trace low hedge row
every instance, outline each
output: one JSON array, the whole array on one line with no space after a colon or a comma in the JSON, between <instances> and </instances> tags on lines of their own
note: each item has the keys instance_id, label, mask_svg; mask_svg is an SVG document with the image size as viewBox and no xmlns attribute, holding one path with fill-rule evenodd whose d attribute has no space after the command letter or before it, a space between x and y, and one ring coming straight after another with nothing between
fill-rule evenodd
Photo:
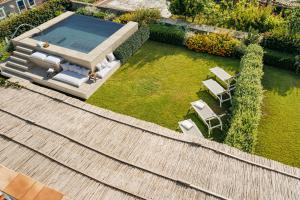
<instances>
[{"instance_id":1,"label":"low hedge row","mask_svg":"<svg viewBox=\"0 0 300 200\"><path fill-rule=\"evenodd\" d=\"M131 37L122 44L114 51L114 55L115 55L117 59L121 60L122 63L124 63L149 39L150 33L149 28L145 26L141 26L138 31L134 33Z\"/></svg>"},{"instance_id":2,"label":"low hedge row","mask_svg":"<svg viewBox=\"0 0 300 200\"><path fill-rule=\"evenodd\" d=\"M151 24L150 27L150 38L151 40L160 42L172 44L177 45L184 45L185 33L186 35L185 30L176 26L159 24Z\"/></svg>"},{"instance_id":3,"label":"low hedge row","mask_svg":"<svg viewBox=\"0 0 300 200\"><path fill-rule=\"evenodd\" d=\"M248 46L244 55L241 60L241 70L240 75L237 80L237 83L234 97L233 98L233 111L231 121L231 125L228 132L225 142L226 143L239 149L248 152L253 152L256 143L257 131L259 123L261 116L261 106L263 98L263 89L261 81L263 74L263 49L258 45L253 44Z\"/></svg>"},{"instance_id":4,"label":"low hedge row","mask_svg":"<svg viewBox=\"0 0 300 200\"><path fill-rule=\"evenodd\" d=\"M219 34L211 33L209 34L195 34L187 38L186 43L187 48L197 52L202 52L220 56L233 56L235 52L236 47L240 45L240 41L226 34Z\"/></svg>"},{"instance_id":5,"label":"low hedge row","mask_svg":"<svg viewBox=\"0 0 300 200\"><path fill-rule=\"evenodd\" d=\"M55 17L66 10L70 9L71 7L71 2L68 0L50 0L39 6L34 8L17 15L14 15L4 20L0 21L0 40L4 40L5 37L10 37L14 32L18 26L25 23L25 24L29 24L35 26L37 26ZM22 27L16 36L20 35L21 34L30 29L32 28L30 27Z\"/></svg>"},{"instance_id":6,"label":"low hedge row","mask_svg":"<svg viewBox=\"0 0 300 200\"><path fill-rule=\"evenodd\" d=\"M296 63L295 56L286 54L270 50L266 50L264 56L264 64L272 66L289 70L296 72L296 68L295 61Z\"/></svg>"},{"instance_id":7,"label":"low hedge row","mask_svg":"<svg viewBox=\"0 0 300 200\"><path fill-rule=\"evenodd\" d=\"M262 47L263 46L270 49L278 50L282 52L287 52L295 54L300 54L300 36L290 35L285 34L278 31L279 32L265 33L264 36L262 43Z\"/></svg>"}]
</instances>

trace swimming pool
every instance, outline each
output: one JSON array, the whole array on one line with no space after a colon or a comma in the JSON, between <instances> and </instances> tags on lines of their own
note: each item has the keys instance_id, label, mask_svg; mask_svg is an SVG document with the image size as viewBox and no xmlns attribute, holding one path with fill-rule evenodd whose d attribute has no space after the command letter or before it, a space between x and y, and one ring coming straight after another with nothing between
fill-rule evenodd
<instances>
[{"instance_id":1,"label":"swimming pool","mask_svg":"<svg viewBox=\"0 0 300 200\"><path fill-rule=\"evenodd\" d=\"M32 38L36 40L49 42L51 44L74 50L84 53L88 53L98 46L101 43L120 29L125 25L115 23L110 21L100 20L96 18L82 15L75 14L57 23L45 30L40 33L33 35Z\"/></svg>"}]
</instances>

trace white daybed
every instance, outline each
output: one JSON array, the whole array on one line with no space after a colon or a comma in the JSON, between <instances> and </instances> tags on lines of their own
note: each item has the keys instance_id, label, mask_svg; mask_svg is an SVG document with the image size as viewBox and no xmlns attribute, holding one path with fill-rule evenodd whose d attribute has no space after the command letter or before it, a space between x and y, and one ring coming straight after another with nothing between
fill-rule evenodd
<instances>
[{"instance_id":1,"label":"white daybed","mask_svg":"<svg viewBox=\"0 0 300 200\"><path fill-rule=\"evenodd\" d=\"M81 85L89 80L89 71L88 69L67 63L63 64L61 64L63 71L62 71L54 76L53 79L56 80L69 84L76 87L80 87Z\"/></svg>"}]
</instances>

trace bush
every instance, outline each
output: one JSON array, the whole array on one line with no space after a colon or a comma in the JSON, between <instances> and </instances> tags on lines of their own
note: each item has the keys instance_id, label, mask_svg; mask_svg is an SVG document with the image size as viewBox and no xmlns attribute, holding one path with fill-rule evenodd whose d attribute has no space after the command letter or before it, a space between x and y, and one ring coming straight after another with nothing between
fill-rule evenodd
<instances>
[{"instance_id":1,"label":"bush","mask_svg":"<svg viewBox=\"0 0 300 200\"><path fill-rule=\"evenodd\" d=\"M115 18L115 14L106 12L103 12L95 7L91 6L86 6L88 7L83 7L76 10L76 13L79 14L88 16L92 16L100 19L112 20L111 19Z\"/></svg>"},{"instance_id":2,"label":"bush","mask_svg":"<svg viewBox=\"0 0 300 200\"><path fill-rule=\"evenodd\" d=\"M4 41L0 41L0 62L5 61L10 55L8 51L7 46Z\"/></svg>"},{"instance_id":3,"label":"bush","mask_svg":"<svg viewBox=\"0 0 300 200\"><path fill-rule=\"evenodd\" d=\"M18 15L15 15L8 18L4 20L0 21L0 40L4 40L5 37L11 37L12 35L19 25L26 23L35 26L37 26L55 17L66 10L71 8L71 2L68 0L50 0L41 5L30 10L28 10ZM20 29L19 30L19 31L16 36L17 36L32 28L33 27L24 27Z\"/></svg>"},{"instance_id":4,"label":"bush","mask_svg":"<svg viewBox=\"0 0 300 200\"><path fill-rule=\"evenodd\" d=\"M263 46L267 48L281 51L285 52L294 53L300 53L300 36L294 35L288 35L285 30L272 30L274 31L270 32L264 34L264 38L262 44Z\"/></svg>"},{"instance_id":5,"label":"bush","mask_svg":"<svg viewBox=\"0 0 300 200\"><path fill-rule=\"evenodd\" d=\"M185 33L185 32L183 29L176 26L167 25L159 24L151 24L150 27L150 39L155 41L172 44L177 45L184 45Z\"/></svg>"},{"instance_id":6,"label":"bush","mask_svg":"<svg viewBox=\"0 0 300 200\"><path fill-rule=\"evenodd\" d=\"M124 24L130 22L128 21L133 21L138 22L140 26L144 25L148 25L152 23L161 18L161 15L159 10L157 9L139 9L133 12L127 13L126 13L118 17L114 20L115 22L122 23Z\"/></svg>"},{"instance_id":7,"label":"bush","mask_svg":"<svg viewBox=\"0 0 300 200\"><path fill-rule=\"evenodd\" d=\"M137 32L136 32L122 44L114 51L114 55L115 55L117 59L121 60L122 63L124 63L141 47L149 38L150 32L148 27L142 26L142 28L141 26Z\"/></svg>"},{"instance_id":8,"label":"bush","mask_svg":"<svg viewBox=\"0 0 300 200\"><path fill-rule=\"evenodd\" d=\"M264 56L264 63L267 65L273 66L275 67L282 68L294 71L296 71L295 61L295 57L294 56L285 54L270 50L266 50Z\"/></svg>"},{"instance_id":9,"label":"bush","mask_svg":"<svg viewBox=\"0 0 300 200\"><path fill-rule=\"evenodd\" d=\"M192 36L191 36L187 39L186 44L187 48L188 48L197 52L204 52L215 55L222 56L233 56L235 51L236 46L240 45L240 41L226 34L218 34L210 33L209 35L205 34L196 34Z\"/></svg>"},{"instance_id":10,"label":"bush","mask_svg":"<svg viewBox=\"0 0 300 200\"><path fill-rule=\"evenodd\" d=\"M248 152L253 152L256 143L257 131L259 123L261 116L261 107L263 96L263 89L261 81L263 74L263 49L259 45L253 44L248 46L244 55L241 60L241 70L240 75L237 80L235 94L233 98L233 111L231 121L231 125L228 132L225 142L226 143L241 150Z\"/></svg>"},{"instance_id":11,"label":"bush","mask_svg":"<svg viewBox=\"0 0 300 200\"><path fill-rule=\"evenodd\" d=\"M239 1L208 1L204 8L203 12L200 12L197 16L195 22L198 24L203 24L221 27L227 28L244 31L248 32L251 28L256 30L260 32L266 32L278 27L281 27L285 22L284 18L281 17L281 15L274 15L273 11L273 7L269 6L259 6L257 1L248 1L243 0ZM189 22L193 20L188 18Z\"/></svg>"}]
</instances>

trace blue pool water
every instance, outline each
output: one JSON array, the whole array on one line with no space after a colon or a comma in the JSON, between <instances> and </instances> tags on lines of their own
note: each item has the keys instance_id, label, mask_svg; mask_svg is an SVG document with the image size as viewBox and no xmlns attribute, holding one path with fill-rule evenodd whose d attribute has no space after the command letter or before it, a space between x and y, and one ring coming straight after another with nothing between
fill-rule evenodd
<instances>
[{"instance_id":1,"label":"blue pool water","mask_svg":"<svg viewBox=\"0 0 300 200\"><path fill-rule=\"evenodd\" d=\"M108 21L101 20L92 17L74 14L58 23L45 30L41 33L32 37L33 38L40 41L47 41L51 44L67 48L85 53L88 53L105 40L121 28L124 25Z\"/></svg>"}]
</instances>

